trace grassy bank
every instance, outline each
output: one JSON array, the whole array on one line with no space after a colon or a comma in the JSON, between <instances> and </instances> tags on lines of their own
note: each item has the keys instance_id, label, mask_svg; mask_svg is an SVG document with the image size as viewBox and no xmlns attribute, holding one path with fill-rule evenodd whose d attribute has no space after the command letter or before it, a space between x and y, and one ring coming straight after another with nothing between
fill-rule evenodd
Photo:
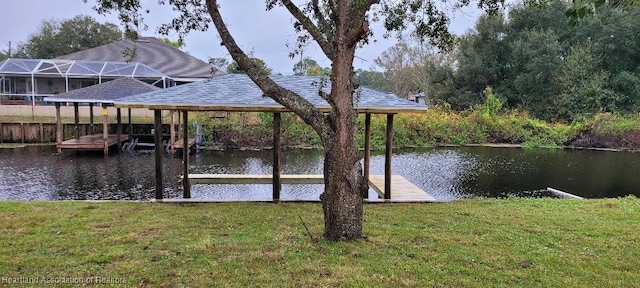
<instances>
[{"instance_id":1,"label":"grassy bank","mask_svg":"<svg viewBox=\"0 0 640 288\"><path fill-rule=\"evenodd\" d=\"M320 204L306 203L270 204L240 203L176 205L151 203L29 202L0 202L0 215L3 220L0 236L0 276L16 279L29 277L114 279L126 282L128 286L212 287L217 286L326 286L393 287L398 286L429 287L634 287L640 280L640 199L628 197L620 199L588 200L581 201L541 199L469 200L450 203L365 205L365 231L370 239L353 243L331 243L311 240L299 218L304 220L314 238L322 234L322 213Z\"/></svg>"}]
</instances>

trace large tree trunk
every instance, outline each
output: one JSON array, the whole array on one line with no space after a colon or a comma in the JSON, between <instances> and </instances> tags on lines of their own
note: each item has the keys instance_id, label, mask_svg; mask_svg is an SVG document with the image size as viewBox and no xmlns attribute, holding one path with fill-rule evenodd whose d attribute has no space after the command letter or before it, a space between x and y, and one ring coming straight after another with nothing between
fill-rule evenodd
<instances>
[{"instance_id":1,"label":"large tree trunk","mask_svg":"<svg viewBox=\"0 0 640 288\"><path fill-rule=\"evenodd\" d=\"M364 182L361 165L359 161L357 137L357 113L354 106L353 99L354 87L352 75L353 71L352 62L355 47L347 47L339 45L332 63L333 69L331 95L328 100L333 108L333 112L328 115L327 121L332 133L323 142L325 153L324 171L325 183L325 189L321 197L324 212L325 226L324 235L325 239L333 241L348 241L364 238L362 231L363 201L362 193Z\"/></svg>"},{"instance_id":2,"label":"large tree trunk","mask_svg":"<svg viewBox=\"0 0 640 288\"><path fill-rule=\"evenodd\" d=\"M325 189L320 198L322 200L325 224L324 233L325 239L333 241L347 241L360 239L364 237L362 230L363 204L362 187L364 180L358 154L357 143L354 139L348 139L354 134L343 131L336 133L334 144L329 147L325 147L324 174L325 180ZM343 129L352 130L346 123L338 124Z\"/></svg>"}]
</instances>

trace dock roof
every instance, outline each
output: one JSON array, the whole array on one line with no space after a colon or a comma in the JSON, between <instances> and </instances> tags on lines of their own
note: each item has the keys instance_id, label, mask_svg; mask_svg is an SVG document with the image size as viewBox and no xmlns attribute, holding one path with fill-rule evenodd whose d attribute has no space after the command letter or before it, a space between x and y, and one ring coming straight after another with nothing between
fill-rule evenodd
<instances>
[{"instance_id":1,"label":"dock roof","mask_svg":"<svg viewBox=\"0 0 640 288\"><path fill-rule=\"evenodd\" d=\"M50 102L77 103L93 103L112 104L117 99L132 95L158 90L162 89L152 85L136 79L130 78L120 78L109 81L64 93L59 94L55 96L46 97L43 101Z\"/></svg>"},{"instance_id":2,"label":"dock roof","mask_svg":"<svg viewBox=\"0 0 640 288\"><path fill-rule=\"evenodd\" d=\"M291 111L265 95L246 74L226 74L228 75L216 76L211 79L126 97L114 101L114 106L122 108L144 108L162 110L215 111L248 112L284 112ZM383 91L364 87L360 87L356 93L358 113L366 113L389 114L414 111L424 111L427 107ZM324 93L331 93L331 84L328 77L274 75L269 77L283 87L294 92L303 97L322 111L330 111L330 106L318 93L321 86Z\"/></svg>"}]
</instances>

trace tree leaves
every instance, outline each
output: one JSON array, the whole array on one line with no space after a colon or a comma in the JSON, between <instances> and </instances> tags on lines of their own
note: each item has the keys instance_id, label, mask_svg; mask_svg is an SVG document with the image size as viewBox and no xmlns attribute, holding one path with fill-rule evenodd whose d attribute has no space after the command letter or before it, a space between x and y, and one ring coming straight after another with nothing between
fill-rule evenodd
<instances>
[{"instance_id":1,"label":"tree leaves","mask_svg":"<svg viewBox=\"0 0 640 288\"><path fill-rule=\"evenodd\" d=\"M24 58L49 59L121 40L123 36L121 31L115 24L109 23L100 23L90 16L79 15L71 19L61 21L53 20L47 20L43 21L39 31L31 35L25 43L19 45L15 57Z\"/></svg>"}]
</instances>

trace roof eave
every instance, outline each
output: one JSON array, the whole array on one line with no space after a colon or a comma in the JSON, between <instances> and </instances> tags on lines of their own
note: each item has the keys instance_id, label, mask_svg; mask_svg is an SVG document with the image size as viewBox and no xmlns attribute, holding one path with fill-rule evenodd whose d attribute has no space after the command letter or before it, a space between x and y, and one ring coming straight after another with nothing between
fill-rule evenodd
<instances>
[{"instance_id":1,"label":"roof eave","mask_svg":"<svg viewBox=\"0 0 640 288\"><path fill-rule=\"evenodd\" d=\"M236 104L214 105L191 104L185 103L176 104L158 103L128 102L120 102L114 101L113 103L116 108L145 109L156 110L169 110L192 111L214 111L237 112L292 112L291 110L280 105L250 105ZM423 113L427 111L428 107L397 107L393 108L385 107L361 107L355 110L360 114L387 114L410 113ZM328 113L333 110L328 106L319 106L318 109L324 113Z\"/></svg>"},{"instance_id":2,"label":"roof eave","mask_svg":"<svg viewBox=\"0 0 640 288\"><path fill-rule=\"evenodd\" d=\"M111 100L89 99L85 99L63 98L59 98L51 96L52 97L44 97L43 100L44 102L63 103L81 103L106 104L113 105L115 101Z\"/></svg>"}]
</instances>

